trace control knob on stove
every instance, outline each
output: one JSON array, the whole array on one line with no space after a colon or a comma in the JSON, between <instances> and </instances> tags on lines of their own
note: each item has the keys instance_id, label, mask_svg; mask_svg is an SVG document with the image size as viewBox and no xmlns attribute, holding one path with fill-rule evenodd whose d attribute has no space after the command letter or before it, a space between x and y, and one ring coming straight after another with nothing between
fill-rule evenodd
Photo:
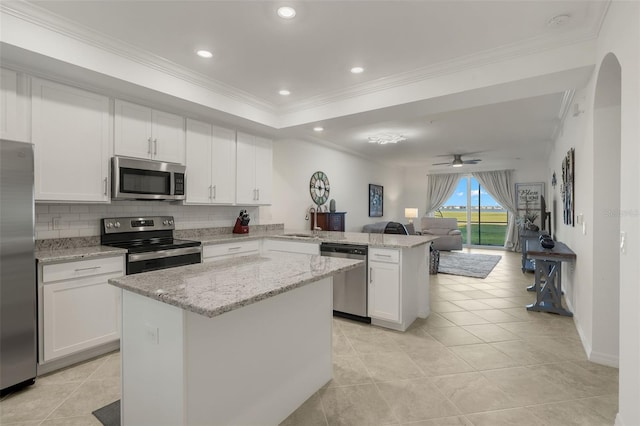
<instances>
[{"instance_id":1,"label":"control knob on stove","mask_svg":"<svg viewBox=\"0 0 640 426\"><path fill-rule=\"evenodd\" d=\"M120 228L121 225L120 222L117 222L114 224L115 228Z\"/></svg>"},{"instance_id":2,"label":"control knob on stove","mask_svg":"<svg viewBox=\"0 0 640 426\"><path fill-rule=\"evenodd\" d=\"M170 219L172 220L169 220L169 225L173 225L174 224L174 220Z\"/></svg>"},{"instance_id":3,"label":"control knob on stove","mask_svg":"<svg viewBox=\"0 0 640 426\"><path fill-rule=\"evenodd\" d=\"M111 228L113 227L113 223L111 222L106 222L105 225L106 228Z\"/></svg>"},{"instance_id":4,"label":"control knob on stove","mask_svg":"<svg viewBox=\"0 0 640 426\"><path fill-rule=\"evenodd\" d=\"M169 226L169 221L168 220L164 220L163 223L163 225L167 226L168 224Z\"/></svg>"}]
</instances>

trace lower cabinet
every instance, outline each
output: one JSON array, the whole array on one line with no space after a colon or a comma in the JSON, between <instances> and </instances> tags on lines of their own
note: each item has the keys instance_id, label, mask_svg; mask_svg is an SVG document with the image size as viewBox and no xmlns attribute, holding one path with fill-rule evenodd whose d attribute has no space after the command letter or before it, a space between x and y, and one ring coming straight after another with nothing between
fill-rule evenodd
<instances>
[{"instance_id":1,"label":"lower cabinet","mask_svg":"<svg viewBox=\"0 0 640 426\"><path fill-rule=\"evenodd\" d=\"M398 250L379 249L369 249L369 272L368 297L368 315L372 318L395 322L402 322L401 307L401 283L399 258L399 254Z\"/></svg>"},{"instance_id":2,"label":"lower cabinet","mask_svg":"<svg viewBox=\"0 0 640 426\"><path fill-rule=\"evenodd\" d=\"M124 256L109 257L53 264L39 265L39 308L40 328L39 341L39 363L45 363L66 356L68 356L120 339L120 289L107 283L109 278L124 276Z\"/></svg>"},{"instance_id":3,"label":"lower cabinet","mask_svg":"<svg viewBox=\"0 0 640 426\"><path fill-rule=\"evenodd\" d=\"M260 240L253 240L249 241L206 245L203 248L202 258L204 263L229 259L237 257L258 254L260 253Z\"/></svg>"}]
</instances>

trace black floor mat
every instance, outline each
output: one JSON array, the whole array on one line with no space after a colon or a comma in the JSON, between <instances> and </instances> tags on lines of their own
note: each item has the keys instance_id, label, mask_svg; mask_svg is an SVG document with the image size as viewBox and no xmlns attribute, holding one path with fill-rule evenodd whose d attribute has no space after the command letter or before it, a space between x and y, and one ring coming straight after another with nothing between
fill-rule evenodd
<instances>
[{"instance_id":1,"label":"black floor mat","mask_svg":"<svg viewBox=\"0 0 640 426\"><path fill-rule=\"evenodd\" d=\"M92 412L92 414L105 426L121 426L120 411L120 400L118 400Z\"/></svg>"}]
</instances>

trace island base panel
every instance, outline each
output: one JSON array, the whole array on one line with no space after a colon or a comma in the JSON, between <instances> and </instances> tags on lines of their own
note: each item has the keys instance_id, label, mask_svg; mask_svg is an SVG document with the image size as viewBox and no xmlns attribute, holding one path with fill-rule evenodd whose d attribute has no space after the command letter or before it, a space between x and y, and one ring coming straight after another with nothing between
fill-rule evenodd
<instances>
[{"instance_id":1,"label":"island base panel","mask_svg":"<svg viewBox=\"0 0 640 426\"><path fill-rule=\"evenodd\" d=\"M145 383L140 383L137 390L130 395L127 391L128 378L124 374L134 368L146 368L142 365L124 365L132 360L126 356L126 342L123 343L123 425L136 424L278 424L332 378L332 282L330 277L316 282L212 318L189 312L146 298L148 302L181 311L182 319L172 319L185 325L180 330L181 338L165 336L166 332L160 331L160 345L150 342L152 347L159 349L165 338L177 345L168 352L173 354L166 367L182 374L182 385L177 386L181 394L177 397L176 390L160 384L147 388ZM136 400L147 399L156 406L152 411L141 409L141 415L152 416L148 421L136 423L128 421L128 412L145 406ZM177 417L174 411L171 422L163 415L157 415L159 401L166 402L168 407L182 413L182 422L173 423ZM139 314L137 327L143 332L153 320ZM137 358L137 364L150 363L147 359ZM159 398L157 394L166 392L166 397ZM173 377L164 377L170 383ZM163 372L160 376L170 376Z\"/></svg>"}]
</instances>

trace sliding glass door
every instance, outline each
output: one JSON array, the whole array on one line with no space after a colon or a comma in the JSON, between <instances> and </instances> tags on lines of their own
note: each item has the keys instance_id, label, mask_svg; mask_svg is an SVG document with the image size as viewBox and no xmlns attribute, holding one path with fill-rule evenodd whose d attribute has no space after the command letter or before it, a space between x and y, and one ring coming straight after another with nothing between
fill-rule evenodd
<instances>
[{"instance_id":1,"label":"sliding glass door","mask_svg":"<svg viewBox=\"0 0 640 426\"><path fill-rule=\"evenodd\" d=\"M504 246L507 224L507 211L494 200L479 183L476 179L469 175L462 177L454 193L436 213L436 216L447 217L455 217L458 221L458 226L462 233L464 245L471 245Z\"/></svg>"}]
</instances>

